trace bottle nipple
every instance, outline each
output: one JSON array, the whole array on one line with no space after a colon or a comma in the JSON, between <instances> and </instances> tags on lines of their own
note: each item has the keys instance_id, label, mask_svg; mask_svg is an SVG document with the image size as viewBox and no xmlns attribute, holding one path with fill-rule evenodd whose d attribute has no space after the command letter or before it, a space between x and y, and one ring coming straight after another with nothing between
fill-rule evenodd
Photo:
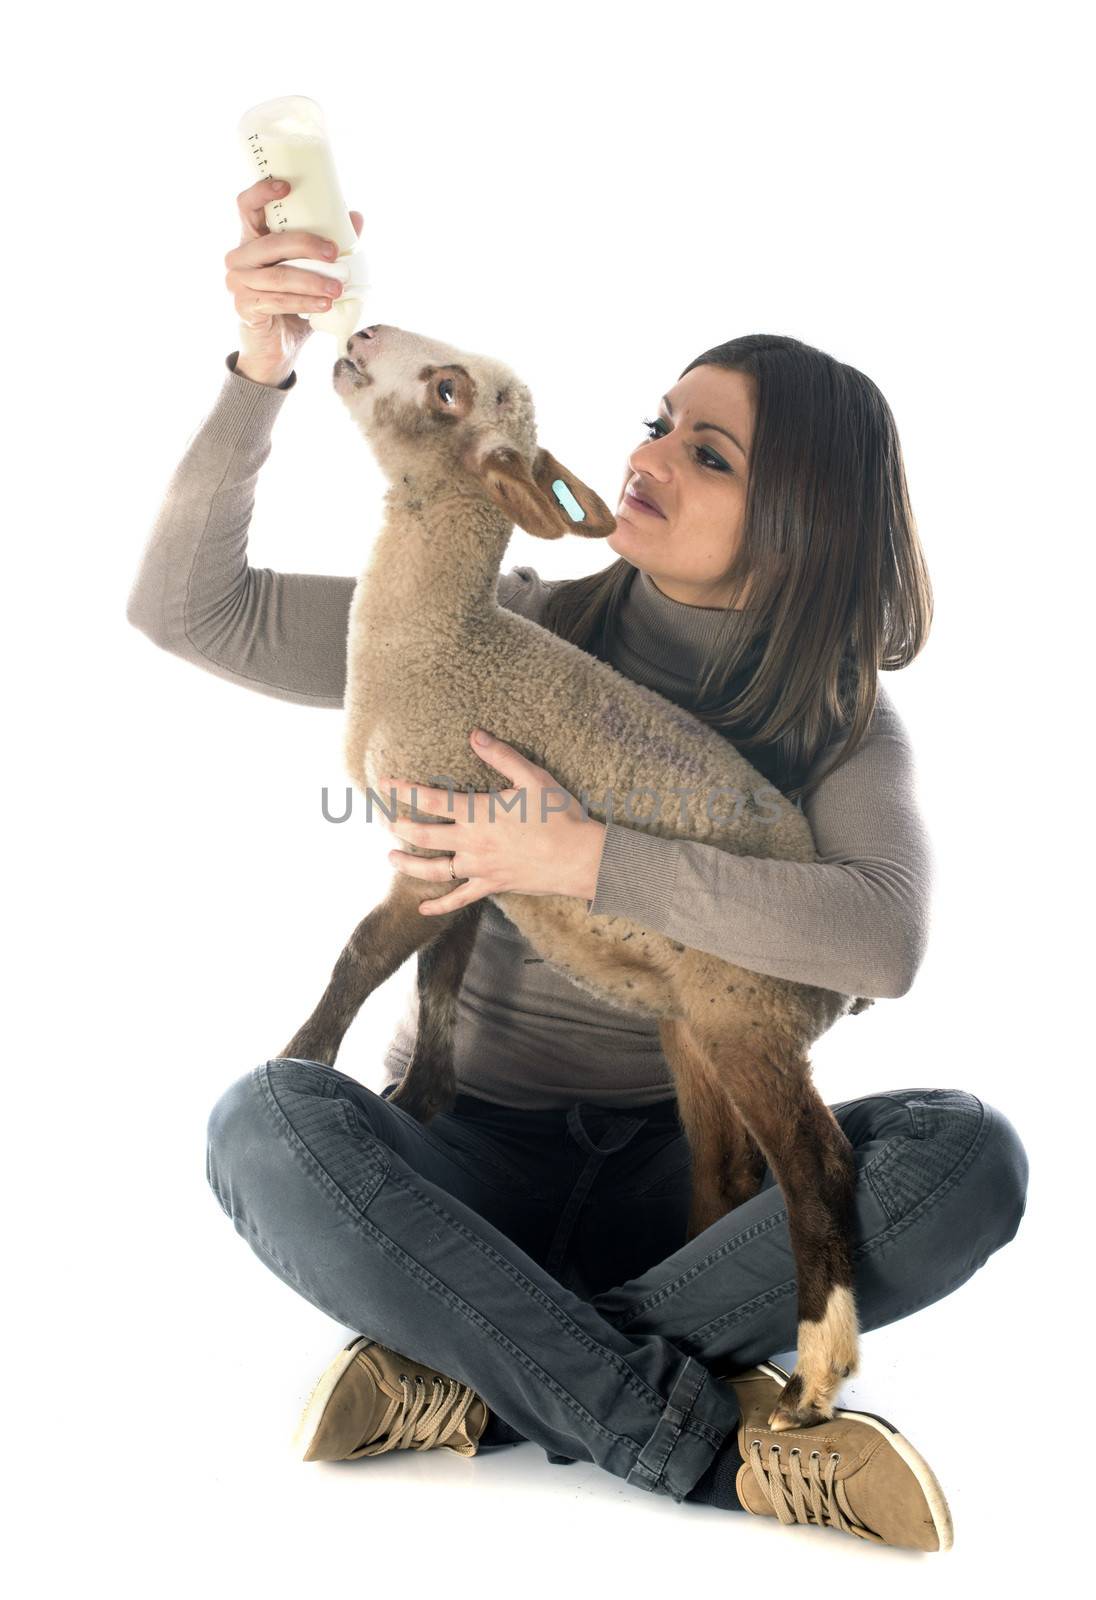
<instances>
[{"instance_id":1,"label":"bottle nipple","mask_svg":"<svg viewBox=\"0 0 1096 1600\"><path fill-rule=\"evenodd\" d=\"M343 293L331 303L330 310L308 313L309 321L314 330L331 334L335 337L340 355L344 353L348 339L361 325L363 320L362 303L368 287L363 254L356 251L343 254L324 266L324 272L340 279L344 286Z\"/></svg>"}]
</instances>

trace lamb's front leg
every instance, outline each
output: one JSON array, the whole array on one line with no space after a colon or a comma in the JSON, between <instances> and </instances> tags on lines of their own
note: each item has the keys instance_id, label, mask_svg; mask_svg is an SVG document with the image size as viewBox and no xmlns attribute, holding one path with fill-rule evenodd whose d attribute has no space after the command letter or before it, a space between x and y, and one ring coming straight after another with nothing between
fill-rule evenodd
<instances>
[{"instance_id":1,"label":"lamb's front leg","mask_svg":"<svg viewBox=\"0 0 1096 1600\"><path fill-rule=\"evenodd\" d=\"M279 1054L333 1065L344 1036L367 997L418 949L438 936L451 920L448 916L428 918L418 912L419 903L437 891L429 884L400 875L394 879L384 900L358 924L335 964L329 983L316 1009Z\"/></svg>"}]
</instances>

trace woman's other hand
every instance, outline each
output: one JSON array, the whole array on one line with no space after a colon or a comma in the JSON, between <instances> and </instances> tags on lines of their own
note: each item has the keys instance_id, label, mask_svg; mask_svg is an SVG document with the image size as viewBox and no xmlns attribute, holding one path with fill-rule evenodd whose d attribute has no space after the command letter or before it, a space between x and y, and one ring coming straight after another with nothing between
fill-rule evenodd
<instances>
[{"instance_id":1,"label":"woman's other hand","mask_svg":"<svg viewBox=\"0 0 1096 1600\"><path fill-rule=\"evenodd\" d=\"M493 893L557 894L594 899L606 825L585 814L579 801L556 783L551 773L524 758L508 744L487 735L481 744L474 729L469 739L480 758L513 781L515 787L479 795L427 786L388 775L379 780L381 798L387 801L391 792L423 814L455 819L443 825L397 817L383 824L403 840L430 849L451 849L452 857L424 857L396 850L389 853L390 863L406 875L443 883L451 883L450 862L458 879L449 893L423 901L418 910L424 915L448 914Z\"/></svg>"}]
</instances>

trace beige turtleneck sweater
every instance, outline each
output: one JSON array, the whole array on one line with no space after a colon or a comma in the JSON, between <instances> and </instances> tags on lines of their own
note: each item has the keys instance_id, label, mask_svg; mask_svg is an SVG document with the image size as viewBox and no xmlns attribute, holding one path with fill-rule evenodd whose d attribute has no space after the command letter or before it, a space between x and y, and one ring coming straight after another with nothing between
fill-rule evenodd
<instances>
[{"instance_id":1,"label":"beige turtleneck sweater","mask_svg":"<svg viewBox=\"0 0 1096 1600\"><path fill-rule=\"evenodd\" d=\"M751 970L869 998L901 997L913 982L928 936L932 851L916 800L915 768L909 738L882 684L876 710L860 750L803 804L820 860L807 864L739 856L707 844L659 836L608 822L591 914L617 914ZM347 625L355 577L276 573L248 566L247 541L257 475L270 450L272 427L297 377L274 389L236 374L233 351L219 396L193 436L166 492L130 593L126 616L157 645L237 685L297 703L339 710L344 695ZM455 1051L459 1088L488 1100L528 1108L559 1107L577 1100L643 1105L675 1092L654 1019L632 1016L587 994L545 962L489 900L458 997ZM612 663L619 671L686 707L722 611L672 601L638 568L622 607L620 635ZM554 585L526 566L499 575L498 603L536 621ZM385 1082L400 1078L410 1058L418 1003L412 988L407 1012L385 1054ZM811 775L825 767L835 746L820 751Z\"/></svg>"}]
</instances>

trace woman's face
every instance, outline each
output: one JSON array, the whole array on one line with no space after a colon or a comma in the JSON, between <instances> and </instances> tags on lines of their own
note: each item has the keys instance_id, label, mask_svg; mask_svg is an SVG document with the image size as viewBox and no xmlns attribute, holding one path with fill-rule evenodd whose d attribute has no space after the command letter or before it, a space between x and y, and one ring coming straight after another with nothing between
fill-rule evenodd
<instances>
[{"instance_id":1,"label":"woman's face","mask_svg":"<svg viewBox=\"0 0 1096 1600\"><path fill-rule=\"evenodd\" d=\"M739 543L744 515L748 464L755 418L754 380L749 376L712 365L701 365L686 373L663 398L649 436L631 453L616 513L617 527L606 542L611 549L645 571L667 597L698 606L725 606L731 596L725 578ZM655 504L662 516L635 507L625 498L628 490Z\"/></svg>"}]
</instances>

